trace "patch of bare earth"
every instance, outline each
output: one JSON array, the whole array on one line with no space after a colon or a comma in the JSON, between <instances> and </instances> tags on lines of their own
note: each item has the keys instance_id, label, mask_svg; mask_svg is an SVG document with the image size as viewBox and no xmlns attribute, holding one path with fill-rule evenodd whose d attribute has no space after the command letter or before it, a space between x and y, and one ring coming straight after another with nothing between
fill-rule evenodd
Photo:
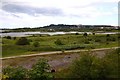
<instances>
[{"instance_id":1,"label":"patch of bare earth","mask_svg":"<svg viewBox=\"0 0 120 80\"><path fill-rule=\"evenodd\" d=\"M6 59L2 61L2 67L11 66L22 66L28 69L29 69L33 66L32 65L36 63L38 59L43 58L47 59L49 64L50 64L52 70L53 68L55 71L59 71L68 67L70 67L68 66L72 63L73 59L74 61L75 59L80 57L80 54L81 52L77 53L64 53L51 55L37 56L33 56L20 58ZM102 57L104 56L107 51L108 53L108 50L99 50L97 51L91 51L91 53L101 58Z\"/></svg>"}]
</instances>

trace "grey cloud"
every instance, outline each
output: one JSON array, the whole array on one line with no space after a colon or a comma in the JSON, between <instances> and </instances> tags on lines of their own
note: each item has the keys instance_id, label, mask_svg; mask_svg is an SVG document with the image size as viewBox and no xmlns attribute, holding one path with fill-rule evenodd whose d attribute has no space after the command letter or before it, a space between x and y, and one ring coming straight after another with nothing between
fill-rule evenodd
<instances>
[{"instance_id":1,"label":"grey cloud","mask_svg":"<svg viewBox=\"0 0 120 80\"><path fill-rule=\"evenodd\" d=\"M2 6L2 10L6 11L10 13L24 13L30 15L35 16L35 14L40 14L50 16L59 16L63 14L62 10L58 8L43 8L45 7L41 8L34 7L28 6L19 5L13 4L7 4Z\"/></svg>"},{"instance_id":2,"label":"grey cloud","mask_svg":"<svg viewBox=\"0 0 120 80\"><path fill-rule=\"evenodd\" d=\"M21 17L15 14L11 14L12 16L20 18Z\"/></svg>"}]
</instances>

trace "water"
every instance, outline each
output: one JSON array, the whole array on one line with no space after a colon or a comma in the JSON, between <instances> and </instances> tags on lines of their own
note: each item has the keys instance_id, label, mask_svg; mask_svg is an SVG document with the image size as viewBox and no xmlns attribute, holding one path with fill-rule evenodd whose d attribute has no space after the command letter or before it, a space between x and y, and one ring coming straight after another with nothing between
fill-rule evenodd
<instances>
[{"instance_id":1,"label":"water","mask_svg":"<svg viewBox=\"0 0 120 80\"><path fill-rule=\"evenodd\" d=\"M82 34L86 32L77 32L73 31L71 32L18 32L4 33L0 33L0 36L3 37L7 36L16 37L23 37L30 36L34 34L42 34L53 35L66 34L77 33ZM104 33L95 33L98 34L115 34L119 32L106 32ZM87 32L85 33L92 34L92 32L91 32Z\"/></svg>"}]
</instances>

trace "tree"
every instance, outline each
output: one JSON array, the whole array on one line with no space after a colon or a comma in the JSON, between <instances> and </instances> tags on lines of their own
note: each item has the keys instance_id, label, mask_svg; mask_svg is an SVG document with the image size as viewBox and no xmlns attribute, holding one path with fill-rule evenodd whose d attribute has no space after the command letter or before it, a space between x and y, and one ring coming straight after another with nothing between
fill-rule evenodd
<instances>
[{"instance_id":1,"label":"tree","mask_svg":"<svg viewBox=\"0 0 120 80\"><path fill-rule=\"evenodd\" d=\"M18 45L29 45L30 44L29 40L25 37L22 37L18 39L16 43Z\"/></svg>"},{"instance_id":2,"label":"tree","mask_svg":"<svg viewBox=\"0 0 120 80\"><path fill-rule=\"evenodd\" d=\"M48 63L47 64L47 60L43 59L42 59L38 60L38 61L32 68L29 73L29 78L32 80L49 80L53 78L53 77L49 71L50 71L50 67Z\"/></svg>"},{"instance_id":3,"label":"tree","mask_svg":"<svg viewBox=\"0 0 120 80\"><path fill-rule=\"evenodd\" d=\"M39 47L39 41L38 43L37 41L33 43L34 48L35 47Z\"/></svg>"}]
</instances>

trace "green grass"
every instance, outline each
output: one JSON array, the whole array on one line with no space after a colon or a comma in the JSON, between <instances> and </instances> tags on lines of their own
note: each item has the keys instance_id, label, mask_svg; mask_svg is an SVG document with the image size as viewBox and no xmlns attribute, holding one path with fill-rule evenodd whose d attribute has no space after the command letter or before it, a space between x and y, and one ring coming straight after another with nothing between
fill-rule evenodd
<instances>
[{"instance_id":1,"label":"green grass","mask_svg":"<svg viewBox=\"0 0 120 80\"><path fill-rule=\"evenodd\" d=\"M118 79L119 77L119 71L118 71L120 67L119 66L118 64L120 63L119 61L119 57L120 57L118 53L120 53L120 48L119 48L115 50L113 49L112 49L108 51L106 50L104 57L98 58L95 54L93 58L93 54L92 56L93 60L92 58L93 61L92 61L94 64L94 65L90 65L94 67L89 68L91 69L90 70L93 71L92 69L96 69L94 70L99 71L100 69L100 67L95 67L95 65L96 64L99 64L99 66L103 65L101 70L104 70L105 71L103 71L102 71L102 75L106 75L105 76L110 79L111 78ZM74 59L73 61L68 68L61 69L60 71L56 71L54 74L55 78L67 78L65 79L69 78L70 80L71 76L74 78L81 75L78 74L84 74L82 70L81 72L80 69L85 71L85 69L88 69L85 67L90 67L88 66L86 66L87 59L89 57L81 56L85 53L83 52L84 53L80 54L80 58L79 56L75 61ZM105 73L103 72L106 71L107 71L107 74L103 74ZM78 62L75 64L76 61L77 61L80 60L80 62ZM75 70L74 72L72 71L74 68ZM97 75L101 77L103 77L99 75L101 74ZM85 59L85 61L83 60L81 59ZM85 64L82 63L86 62L85 63ZM72 75L69 74L73 73L72 74ZM77 65L79 66L74 66ZM90 76L92 75L87 75ZM86 75L85 77L87 78ZM91 53L90 51L89 53ZM83 66L84 64L85 66ZM88 72L87 70L86 72ZM93 72L92 74L94 74ZM74 75L78 75L76 76ZM96 75L95 77L97 77Z\"/></svg>"},{"instance_id":2,"label":"green grass","mask_svg":"<svg viewBox=\"0 0 120 80\"><path fill-rule=\"evenodd\" d=\"M21 46L19 45L14 44L16 43L16 42L19 38L15 39L17 40L3 38L2 41L2 53L3 57L12 56L18 55L29 54L38 52L55 51L67 50L82 49L87 49L104 48L114 47L118 46L118 38L117 36L119 35L109 35L111 36L107 38L111 39L108 41L106 41L107 39L106 35L101 34L97 35L98 34L94 35L89 35L86 37L82 36L84 35L78 34L80 35L70 34L64 34L66 35L61 35L47 36L49 35L44 36L40 36L38 35L34 37L35 36L27 37L30 41L30 45ZM56 45L55 42L59 38L64 45ZM40 45L39 47L34 47L33 44L35 41L38 41Z\"/></svg>"}]
</instances>

